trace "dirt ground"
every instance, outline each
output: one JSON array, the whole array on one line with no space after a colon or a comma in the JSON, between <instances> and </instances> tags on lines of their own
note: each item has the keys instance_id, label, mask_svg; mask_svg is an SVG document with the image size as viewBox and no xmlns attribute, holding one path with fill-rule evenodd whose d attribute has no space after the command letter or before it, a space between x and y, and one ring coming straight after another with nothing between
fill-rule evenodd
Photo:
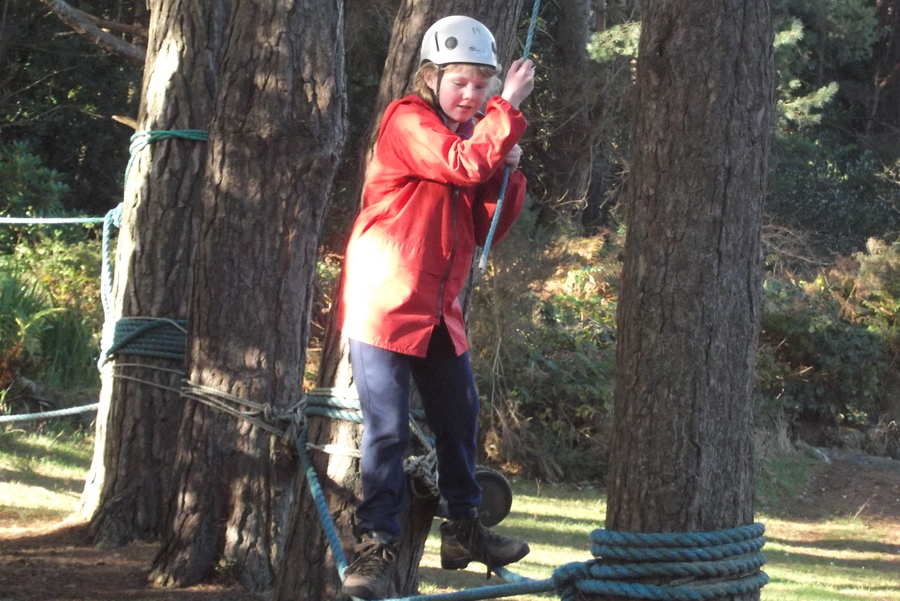
<instances>
[{"instance_id":1,"label":"dirt ground","mask_svg":"<svg viewBox=\"0 0 900 601\"><path fill-rule=\"evenodd\" d=\"M85 526L47 523L19 524L0 521L0 601L266 601L271 595L249 593L231 585L206 585L183 589L158 589L148 585L148 571L156 550L155 545L141 543L110 550L97 549L87 545ZM785 519L816 522L834 516L854 516L885 533L900 533L900 461L830 450L831 463L822 463L788 515L778 516ZM896 553L900 553L900 538L897 543Z\"/></svg>"}]
</instances>

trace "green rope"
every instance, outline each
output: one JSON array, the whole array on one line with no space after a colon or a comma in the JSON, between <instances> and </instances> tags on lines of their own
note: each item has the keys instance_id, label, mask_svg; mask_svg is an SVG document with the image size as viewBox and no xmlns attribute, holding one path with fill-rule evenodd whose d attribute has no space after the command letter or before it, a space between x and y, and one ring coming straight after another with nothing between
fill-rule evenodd
<instances>
[{"instance_id":1,"label":"green rope","mask_svg":"<svg viewBox=\"0 0 900 601\"><path fill-rule=\"evenodd\" d=\"M511 171L510 167L506 165L496 206L478 265L479 271L484 272L487 266L487 262L492 242L499 219ZM527 60L535 31L540 5L540 0L535 0L528 32L523 53L523 61Z\"/></svg>"},{"instance_id":2,"label":"green rope","mask_svg":"<svg viewBox=\"0 0 900 601\"><path fill-rule=\"evenodd\" d=\"M124 202L111 211L104 218L101 277L101 300L106 318L101 339L101 350L98 368L102 368L114 353L146 356L176 360L183 360L185 353L185 320L160 319L146 323L147 318L123 318L113 323L111 318L113 306L112 296L113 292L112 243L112 229L120 226ZM208 137L206 131L191 129L187 130L152 130L135 133L131 138L130 155L125 171L124 179L126 191L131 170L140 152L152 143L168 139L184 139L198 141L206 141Z\"/></svg>"}]
</instances>

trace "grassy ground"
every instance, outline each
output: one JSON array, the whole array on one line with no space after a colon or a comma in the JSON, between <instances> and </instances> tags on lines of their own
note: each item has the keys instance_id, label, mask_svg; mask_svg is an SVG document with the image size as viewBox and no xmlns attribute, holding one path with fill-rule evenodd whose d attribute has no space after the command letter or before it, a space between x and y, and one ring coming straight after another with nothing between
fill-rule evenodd
<instances>
[{"instance_id":1,"label":"grassy ground","mask_svg":"<svg viewBox=\"0 0 900 601\"><path fill-rule=\"evenodd\" d=\"M764 601L817 601L900 600L900 462L836 455L829 464L793 456L771 465L757 507L757 520L766 523L765 570L772 580L762 591ZM65 518L77 501L90 460L92 442L89 436L55 433L33 434L0 432L0 573L4 564L14 566L26 553L32 537L29 533ZM597 489L547 485L513 478L514 501L511 513L496 529L501 533L529 540L532 552L512 570L528 578L542 580L550 577L554 569L562 564L590 559L590 531L602 527L606 508L603 494ZM439 536L435 524L420 570L422 594L503 584L496 576L488 580L478 563L463 571L446 571L439 568ZM5 580L0 574L0 598L11 598L12 587L4 591ZM552 594L515 597L527 601L555 598ZM91 558L85 564L109 565L111 558ZM225 599L224 594L203 593L203 599ZM62 554L60 550L49 551L49 561ZM86 601L108 597L77 596ZM64 552L80 553L76 544ZM152 557L152 548L140 551Z\"/></svg>"},{"instance_id":2,"label":"grassy ground","mask_svg":"<svg viewBox=\"0 0 900 601\"><path fill-rule=\"evenodd\" d=\"M90 465L93 441L89 435L58 432L48 432L26 435L23 431L9 430L0 433L0 523L9 528L27 528L30 523L62 520L71 513L83 488L85 476Z\"/></svg>"}]
</instances>

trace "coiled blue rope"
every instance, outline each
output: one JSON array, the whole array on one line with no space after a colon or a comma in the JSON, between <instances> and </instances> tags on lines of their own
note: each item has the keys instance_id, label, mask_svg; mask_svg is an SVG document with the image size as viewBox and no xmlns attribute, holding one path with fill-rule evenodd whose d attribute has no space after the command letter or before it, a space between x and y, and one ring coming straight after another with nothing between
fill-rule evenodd
<instances>
[{"instance_id":1,"label":"coiled blue rope","mask_svg":"<svg viewBox=\"0 0 900 601\"><path fill-rule=\"evenodd\" d=\"M608 595L662 601L709 601L758 590L768 583L768 576L760 570L766 560L759 551L763 546L764 525L758 523L725 530L696 533L631 533L598 529L591 533L591 552L596 560L570 563L557 568L549 579L537 580L523 577L502 567L493 570L509 584L480 587L456 592L398 598L389 601L472 601L555 591L562 601L576 601L586 595ZM323 493L308 452L307 433L305 428L297 441L297 450L304 467L308 484L342 580L347 568L346 559ZM316 389L307 394L305 414L330 417L360 423L357 401L351 397L330 394L327 389ZM694 581L675 586L636 582L641 579L690 579Z\"/></svg>"}]
</instances>

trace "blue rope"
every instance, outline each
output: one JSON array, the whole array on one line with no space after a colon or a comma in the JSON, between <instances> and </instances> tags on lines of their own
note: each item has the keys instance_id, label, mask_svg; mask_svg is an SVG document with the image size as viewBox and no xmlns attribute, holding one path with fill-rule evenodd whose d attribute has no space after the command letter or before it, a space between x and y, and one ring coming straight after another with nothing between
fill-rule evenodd
<instances>
[{"instance_id":1,"label":"blue rope","mask_svg":"<svg viewBox=\"0 0 900 601\"><path fill-rule=\"evenodd\" d=\"M765 558L759 551L764 545L762 537L765 529L762 524L753 524L726 530L698 533L636 533L596 530L591 534L591 553L597 559L591 562L568 564L557 569L553 576L560 598L565 601L575 601L585 595L605 595L664 601L696 601L716 599L758 590L768 582L768 576L759 569L765 564ZM690 583L673 586L618 581L642 578L693 579ZM624 560L639 562L634 564L619 563ZM712 583L696 579L717 579Z\"/></svg>"},{"instance_id":2,"label":"blue rope","mask_svg":"<svg viewBox=\"0 0 900 601\"><path fill-rule=\"evenodd\" d=\"M39 225L62 224L93 224L103 222L105 218L101 217L0 217L0 224L16 224Z\"/></svg>"},{"instance_id":3,"label":"blue rope","mask_svg":"<svg viewBox=\"0 0 900 601\"><path fill-rule=\"evenodd\" d=\"M482 272L486 269L488 257L493 238L496 230L511 171L510 167L506 166L505 168L498 199L495 210L479 262L478 268ZM527 59L529 54L533 38L540 6L540 0L535 0L532 14L523 54L523 61Z\"/></svg>"},{"instance_id":4,"label":"blue rope","mask_svg":"<svg viewBox=\"0 0 900 601\"><path fill-rule=\"evenodd\" d=\"M0 423L6 423L24 421L31 421L56 417L72 415L85 412L96 411L99 407L99 403L96 403L88 405L68 408L64 409L26 414L13 414L0 416Z\"/></svg>"}]
</instances>

